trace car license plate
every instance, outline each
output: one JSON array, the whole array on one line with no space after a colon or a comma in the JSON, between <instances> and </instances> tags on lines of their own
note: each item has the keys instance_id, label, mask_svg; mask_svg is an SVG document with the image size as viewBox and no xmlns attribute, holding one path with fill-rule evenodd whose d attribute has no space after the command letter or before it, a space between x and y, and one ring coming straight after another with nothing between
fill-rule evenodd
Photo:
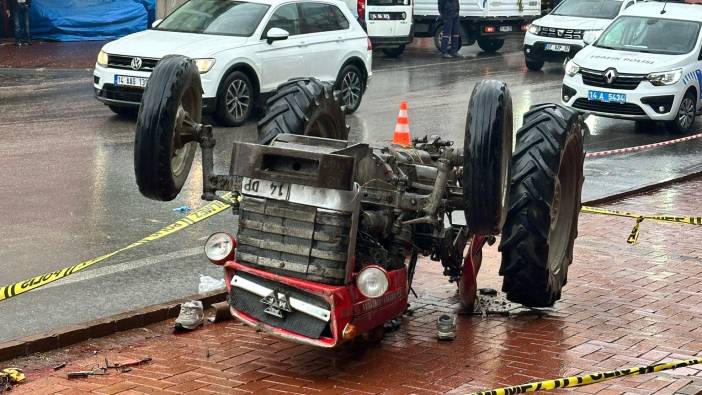
<instances>
[{"instance_id":1,"label":"car license plate","mask_svg":"<svg viewBox=\"0 0 702 395\"><path fill-rule=\"evenodd\" d=\"M589 90L588 93L588 100L593 101L597 101L607 103L618 103L622 104L626 103L626 94L618 93L597 91Z\"/></svg>"},{"instance_id":2,"label":"car license plate","mask_svg":"<svg viewBox=\"0 0 702 395\"><path fill-rule=\"evenodd\" d=\"M513 30L512 26L500 26L499 29L500 32L512 32Z\"/></svg>"},{"instance_id":3,"label":"car license plate","mask_svg":"<svg viewBox=\"0 0 702 395\"><path fill-rule=\"evenodd\" d=\"M125 75L114 75L114 84L122 86L145 87L148 81L148 77L124 76Z\"/></svg>"},{"instance_id":4,"label":"car license plate","mask_svg":"<svg viewBox=\"0 0 702 395\"><path fill-rule=\"evenodd\" d=\"M546 44L545 47L546 50L557 52L570 52L570 47L569 45L555 44Z\"/></svg>"},{"instance_id":5,"label":"car license plate","mask_svg":"<svg viewBox=\"0 0 702 395\"><path fill-rule=\"evenodd\" d=\"M268 198L279 200L289 200L290 196L290 184L283 182L265 180L253 179L244 177L242 181L242 193L259 197Z\"/></svg>"}]
</instances>

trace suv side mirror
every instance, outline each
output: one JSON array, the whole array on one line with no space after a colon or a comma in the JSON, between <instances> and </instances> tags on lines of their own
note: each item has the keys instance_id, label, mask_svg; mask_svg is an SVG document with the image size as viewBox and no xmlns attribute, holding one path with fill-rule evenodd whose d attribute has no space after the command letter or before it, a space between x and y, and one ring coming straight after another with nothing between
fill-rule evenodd
<instances>
[{"instance_id":1,"label":"suv side mirror","mask_svg":"<svg viewBox=\"0 0 702 395\"><path fill-rule=\"evenodd\" d=\"M151 25L151 28L155 28L161 23L163 19L159 19L155 20Z\"/></svg>"},{"instance_id":2,"label":"suv side mirror","mask_svg":"<svg viewBox=\"0 0 702 395\"><path fill-rule=\"evenodd\" d=\"M283 29L275 27L269 29L267 33L266 32L267 44L271 44L275 41L286 40L289 36L289 32Z\"/></svg>"}]
</instances>

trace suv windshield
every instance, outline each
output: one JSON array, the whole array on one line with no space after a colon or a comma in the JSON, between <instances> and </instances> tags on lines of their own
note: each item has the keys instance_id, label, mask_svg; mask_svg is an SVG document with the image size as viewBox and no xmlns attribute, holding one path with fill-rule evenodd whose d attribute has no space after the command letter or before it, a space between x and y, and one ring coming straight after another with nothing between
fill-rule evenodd
<instances>
[{"instance_id":1,"label":"suv windshield","mask_svg":"<svg viewBox=\"0 0 702 395\"><path fill-rule=\"evenodd\" d=\"M700 22L687 21L645 17L625 16L617 19L602 35L595 43L596 47L637 52L678 55L689 53L695 46L700 28Z\"/></svg>"},{"instance_id":2,"label":"suv windshield","mask_svg":"<svg viewBox=\"0 0 702 395\"><path fill-rule=\"evenodd\" d=\"M180 7L158 25L155 30L222 35L249 36L253 34L269 7L268 5L237 1L207 0L191 0Z\"/></svg>"},{"instance_id":3,"label":"suv windshield","mask_svg":"<svg viewBox=\"0 0 702 395\"><path fill-rule=\"evenodd\" d=\"M622 0L566 0L559 5L552 13L552 15L582 17L604 19L613 19L617 16L622 5Z\"/></svg>"}]
</instances>

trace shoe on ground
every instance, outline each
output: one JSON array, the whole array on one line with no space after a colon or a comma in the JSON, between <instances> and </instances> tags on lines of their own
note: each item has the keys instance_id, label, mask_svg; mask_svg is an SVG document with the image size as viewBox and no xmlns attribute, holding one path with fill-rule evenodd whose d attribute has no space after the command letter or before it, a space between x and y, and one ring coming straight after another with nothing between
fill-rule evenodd
<instances>
[{"instance_id":1,"label":"shoe on ground","mask_svg":"<svg viewBox=\"0 0 702 395\"><path fill-rule=\"evenodd\" d=\"M463 59L464 57L464 56L457 53L451 53L450 56L451 58L458 59Z\"/></svg>"},{"instance_id":2,"label":"shoe on ground","mask_svg":"<svg viewBox=\"0 0 702 395\"><path fill-rule=\"evenodd\" d=\"M451 59L453 57L450 54L446 53L442 53L441 58L447 59Z\"/></svg>"},{"instance_id":3,"label":"shoe on ground","mask_svg":"<svg viewBox=\"0 0 702 395\"><path fill-rule=\"evenodd\" d=\"M446 314L442 314L437 321L437 338L440 340L454 340L456 336L455 334L456 328L456 316L450 316Z\"/></svg>"},{"instance_id":4,"label":"shoe on ground","mask_svg":"<svg viewBox=\"0 0 702 395\"><path fill-rule=\"evenodd\" d=\"M181 304L180 312L175 322L175 328L178 330L193 330L204 324L204 309L201 301L189 301Z\"/></svg>"}]
</instances>

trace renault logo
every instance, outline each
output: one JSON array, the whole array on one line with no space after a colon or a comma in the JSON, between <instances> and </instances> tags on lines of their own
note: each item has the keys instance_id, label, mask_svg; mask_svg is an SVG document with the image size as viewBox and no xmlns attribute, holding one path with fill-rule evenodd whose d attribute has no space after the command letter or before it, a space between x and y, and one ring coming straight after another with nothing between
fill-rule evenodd
<instances>
[{"instance_id":1,"label":"renault logo","mask_svg":"<svg viewBox=\"0 0 702 395\"><path fill-rule=\"evenodd\" d=\"M135 70L139 70L142 66L142 59L138 57L134 57L131 62L131 68Z\"/></svg>"},{"instance_id":2,"label":"renault logo","mask_svg":"<svg viewBox=\"0 0 702 395\"><path fill-rule=\"evenodd\" d=\"M604 74L605 80L607 84L611 84L617 79L618 75L617 71L615 69L611 68L607 70L606 70Z\"/></svg>"},{"instance_id":3,"label":"renault logo","mask_svg":"<svg viewBox=\"0 0 702 395\"><path fill-rule=\"evenodd\" d=\"M562 37L564 34L565 30L561 29L558 29L557 31L557 35L560 37Z\"/></svg>"}]
</instances>

